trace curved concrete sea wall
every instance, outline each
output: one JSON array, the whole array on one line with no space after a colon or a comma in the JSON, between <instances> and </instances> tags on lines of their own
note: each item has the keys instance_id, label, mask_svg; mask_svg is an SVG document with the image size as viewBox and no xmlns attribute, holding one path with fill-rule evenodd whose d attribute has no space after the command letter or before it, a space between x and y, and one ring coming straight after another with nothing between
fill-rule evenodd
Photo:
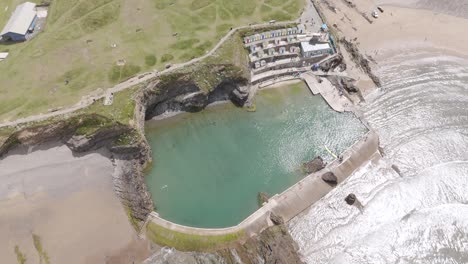
<instances>
[{"instance_id":1,"label":"curved concrete sea wall","mask_svg":"<svg viewBox=\"0 0 468 264\"><path fill-rule=\"evenodd\" d=\"M208 236L221 236L241 233L250 237L258 234L264 229L273 224L269 218L272 213L283 218L283 220L287 222L319 200L331 191L334 187L324 182L320 177L325 173L331 171L338 177L338 183L342 182L356 170L369 161L377 159L381 157L378 150L379 142L378 136L375 131L370 130L364 137L342 153L343 161L341 162L337 159L332 162L324 169L320 171L309 175L285 191L270 198L269 201L239 224L235 226L226 228L198 228L180 225L166 220L160 217L154 210L147 219L146 224L151 223L175 232L189 235Z\"/></svg>"}]
</instances>

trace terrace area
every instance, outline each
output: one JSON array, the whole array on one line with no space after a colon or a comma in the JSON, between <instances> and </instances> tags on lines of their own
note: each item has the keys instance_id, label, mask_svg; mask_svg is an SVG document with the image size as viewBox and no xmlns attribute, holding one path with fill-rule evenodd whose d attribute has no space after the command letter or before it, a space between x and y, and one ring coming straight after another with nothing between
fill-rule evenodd
<instances>
[{"instance_id":1,"label":"terrace area","mask_svg":"<svg viewBox=\"0 0 468 264\"><path fill-rule=\"evenodd\" d=\"M282 74L298 74L297 68L301 68L301 72L311 66L329 56L334 54L334 50L326 27L321 27L320 32L310 32L303 24L299 24L299 26L261 32L243 37L244 47L248 50L249 54L252 82L255 83L260 80L263 80L267 76L275 77L274 72L280 70ZM267 73L271 70L273 74Z\"/></svg>"}]
</instances>

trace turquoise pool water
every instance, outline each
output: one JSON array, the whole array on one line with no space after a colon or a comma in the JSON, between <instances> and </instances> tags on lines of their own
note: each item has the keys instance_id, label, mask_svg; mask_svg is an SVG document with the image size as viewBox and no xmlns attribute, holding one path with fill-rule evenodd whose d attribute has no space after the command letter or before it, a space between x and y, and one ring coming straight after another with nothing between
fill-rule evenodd
<instances>
[{"instance_id":1,"label":"turquoise pool water","mask_svg":"<svg viewBox=\"0 0 468 264\"><path fill-rule=\"evenodd\" d=\"M158 213L165 219L182 225L211 228L232 226L239 223L258 208L257 197L258 192L267 192L270 196L283 191L304 177L300 167L302 163L320 155L327 160L333 159L324 146L338 154L361 137L367 130L351 113L334 113L320 96L312 96L304 84L301 83L260 91L256 100L257 112L250 112L237 108L229 103L213 106L199 113L183 114L163 120L148 121L146 125L146 135L153 151L153 167L146 177L146 181L153 198Z\"/></svg>"}]
</instances>

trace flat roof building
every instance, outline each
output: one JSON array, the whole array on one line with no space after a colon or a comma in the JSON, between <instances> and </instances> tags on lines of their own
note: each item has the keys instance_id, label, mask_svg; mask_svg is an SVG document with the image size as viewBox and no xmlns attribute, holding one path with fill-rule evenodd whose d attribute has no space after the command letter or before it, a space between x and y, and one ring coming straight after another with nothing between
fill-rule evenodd
<instances>
[{"instance_id":1,"label":"flat roof building","mask_svg":"<svg viewBox=\"0 0 468 264\"><path fill-rule=\"evenodd\" d=\"M329 43L324 43L312 44L308 42L301 42L301 50L303 57L311 57L318 56L326 54L331 54L334 52L333 51Z\"/></svg>"},{"instance_id":2,"label":"flat roof building","mask_svg":"<svg viewBox=\"0 0 468 264\"><path fill-rule=\"evenodd\" d=\"M37 19L37 14L35 8L36 4L29 2L25 2L24 4L18 5L4 28L3 29L0 34L3 40L20 41L25 41L28 34L34 30L35 23Z\"/></svg>"}]
</instances>

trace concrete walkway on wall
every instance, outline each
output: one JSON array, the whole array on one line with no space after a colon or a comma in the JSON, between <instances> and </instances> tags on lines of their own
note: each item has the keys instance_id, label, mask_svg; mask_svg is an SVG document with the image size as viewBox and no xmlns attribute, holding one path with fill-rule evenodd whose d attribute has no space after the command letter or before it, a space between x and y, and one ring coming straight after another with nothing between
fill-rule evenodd
<instances>
[{"instance_id":1,"label":"concrete walkway on wall","mask_svg":"<svg viewBox=\"0 0 468 264\"><path fill-rule=\"evenodd\" d=\"M320 92L318 89L318 87L317 76L314 75L307 72L306 73L302 73L300 76L304 81L307 85L312 94L315 95L320 94Z\"/></svg>"},{"instance_id":2,"label":"concrete walkway on wall","mask_svg":"<svg viewBox=\"0 0 468 264\"><path fill-rule=\"evenodd\" d=\"M276 79L267 80L267 81L259 83L258 85L260 89L283 82L285 82L295 80L301 81L302 79L296 75L285 75L287 76L283 76Z\"/></svg>"},{"instance_id":3,"label":"concrete walkway on wall","mask_svg":"<svg viewBox=\"0 0 468 264\"><path fill-rule=\"evenodd\" d=\"M334 87L334 86L329 80L325 78L321 78L322 83L319 83L316 76L311 72L307 72L300 75L304 80L311 91L314 95L321 94L322 96L332 109L338 112L353 111L354 107L353 103L347 98L343 95L341 95L338 89Z\"/></svg>"},{"instance_id":4,"label":"concrete walkway on wall","mask_svg":"<svg viewBox=\"0 0 468 264\"><path fill-rule=\"evenodd\" d=\"M327 194L334 188L321 180L321 176L325 173L331 171L337 176L339 184L343 181L356 170L368 162L380 158L378 150L379 141L378 136L374 131L369 131L364 137L342 153L343 161L335 160L324 169L318 172L309 175L282 193L274 196L259 209L252 214L238 225L232 227L211 229L207 228L197 228L179 225L163 219L155 212L151 213L148 221L173 231L193 235L211 236L233 234L243 231L249 236L259 234L262 230L271 225L270 216L272 212L280 216L287 222L300 213L308 208Z\"/></svg>"},{"instance_id":5,"label":"concrete walkway on wall","mask_svg":"<svg viewBox=\"0 0 468 264\"><path fill-rule=\"evenodd\" d=\"M259 80L267 78L279 78L278 75L283 75L285 74L290 75L299 74L308 70L310 70L310 66L306 67L297 67L288 68L277 70L266 71L266 72L254 75L251 78L251 82L253 83Z\"/></svg>"}]
</instances>

